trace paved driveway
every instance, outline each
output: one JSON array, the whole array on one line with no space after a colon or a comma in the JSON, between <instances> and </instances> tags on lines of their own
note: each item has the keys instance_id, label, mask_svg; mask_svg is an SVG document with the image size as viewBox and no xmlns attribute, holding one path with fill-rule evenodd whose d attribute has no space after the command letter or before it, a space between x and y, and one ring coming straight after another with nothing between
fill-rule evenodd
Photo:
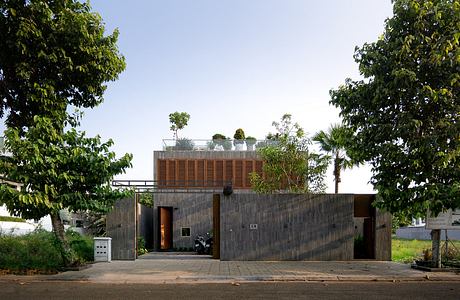
<instances>
[{"instance_id":1,"label":"paved driveway","mask_svg":"<svg viewBox=\"0 0 460 300\"><path fill-rule=\"evenodd\" d=\"M49 276L29 276L28 280L86 281L102 283L171 283L194 282L224 282L247 281L425 281L429 280L444 281L460 281L460 275L449 272L424 272L412 269L409 265L392 262L364 261L330 262L288 261L223 261L215 260L208 256L202 256L186 254L178 255L159 253L150 253L139 257L136 261L113 261L109 263L94 263L89 268L79 271L71 271ZM19 277L9 276L2 276L0 280L5 280Z\"/></svg>"}]
</instances>

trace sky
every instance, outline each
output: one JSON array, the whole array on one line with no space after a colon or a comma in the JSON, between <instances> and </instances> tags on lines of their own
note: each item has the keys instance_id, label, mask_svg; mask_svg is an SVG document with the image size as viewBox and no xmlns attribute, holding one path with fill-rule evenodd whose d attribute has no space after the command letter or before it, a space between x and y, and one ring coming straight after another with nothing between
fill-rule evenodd
<instances>
[{"instance_id":1,"label":"sky","mask_svg":"<svg viewBox=\"0 0 460 300\"><path fill-rule=\"evenodd\" d=\"M392 16L392 0L163 0L92 0L91 5L103 18L108 34L118 27L120 33L118 45L121 53L125 56L127 67L117 81L109 83L104 103L94 109L86 111L81 126L90 136L98 134L104 139L112 138L115 143L112 149L120 156L126 152L134 154L133 167L117 179L153 179L153 150L162 150L162 139L172 139L174 134L169 130L169 114L176 111L189 113L191 117L188 126L178 134L182 137L193 139L210 139L216 132L232 137L237 128L243 128L246 134L262 140L273 129L271 124L287 112L311 135L340 121L338 110L329 104L329 90L339 87L347 78L360 79L358 67L353 58L355 46L374 41L383 33L385 19ZM371 175L369 166L343 172L340 191L350 193L370 193L373 189L368 183ZM333 192L334 186L331 167L327 174L328 192Z\"/></svg>"}]
</instances>

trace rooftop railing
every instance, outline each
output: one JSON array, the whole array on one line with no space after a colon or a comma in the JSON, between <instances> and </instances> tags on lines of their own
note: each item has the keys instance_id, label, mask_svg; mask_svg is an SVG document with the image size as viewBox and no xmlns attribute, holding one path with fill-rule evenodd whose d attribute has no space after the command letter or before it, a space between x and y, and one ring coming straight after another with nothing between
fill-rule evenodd
<instances>
[{"instance_id":1,"label":"rooftop railing","mask_svg":"<svg viewBox=\"0 0 460 300\"><path fill-rule=\"evenodd\" d=\"M258 148L268 145L276 142L269 140L233 140L229 139L221 140L190 139L185 138L179 139L163 139L163 150L166 151L254 151Z\"/></svg>"}]
</instances>

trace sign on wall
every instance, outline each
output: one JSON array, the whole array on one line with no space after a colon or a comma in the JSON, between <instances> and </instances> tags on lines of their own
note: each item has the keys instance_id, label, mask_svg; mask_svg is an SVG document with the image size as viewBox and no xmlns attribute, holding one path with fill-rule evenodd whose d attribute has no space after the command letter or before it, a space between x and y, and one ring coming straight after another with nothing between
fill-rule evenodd
<instances>
[{"instance_id":1,"label":"sign on wall","mask_svg":"<svg viewBox=\"0 0 460 300\"><path fill-rule=\"evenodd\" d=\"M460 229L460 209L452 210L450 209L445 212L441 212L437 217L431 217L427 217L426 226L427 229ZM428 212L428 216L431 214L429 213Z\"/></svg>"}]
</instances>

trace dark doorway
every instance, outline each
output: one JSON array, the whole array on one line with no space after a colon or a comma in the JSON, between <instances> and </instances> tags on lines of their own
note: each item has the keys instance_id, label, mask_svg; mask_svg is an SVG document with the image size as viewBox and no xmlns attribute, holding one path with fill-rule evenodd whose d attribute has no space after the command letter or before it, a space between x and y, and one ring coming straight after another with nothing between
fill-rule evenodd
<instances>
[{"instance_id":1,"label":"dark doorway","mask_svg":"<svg viewBox=\"0 0 460 300\"><path fill-rule=\"evenodd\" d=\"M354 223L355 227L354 238L354 259L375 259L375 219L376 211L372 204L375 198L375 195L354 195Z\"/></svg>"},{"instance_id":2,"label":"dark doorway","mask_svg":"<svg viewBox=\"0 0 460 300\"><path fill-rule=\"evenodd\" d=\"M172 215L173 210L172 207L159 207L158 209L159 219L159 226L160 246L160 250L168 250L172 249L172 245L173 219L173 213Z\"/></svg>"}]
</instances>

